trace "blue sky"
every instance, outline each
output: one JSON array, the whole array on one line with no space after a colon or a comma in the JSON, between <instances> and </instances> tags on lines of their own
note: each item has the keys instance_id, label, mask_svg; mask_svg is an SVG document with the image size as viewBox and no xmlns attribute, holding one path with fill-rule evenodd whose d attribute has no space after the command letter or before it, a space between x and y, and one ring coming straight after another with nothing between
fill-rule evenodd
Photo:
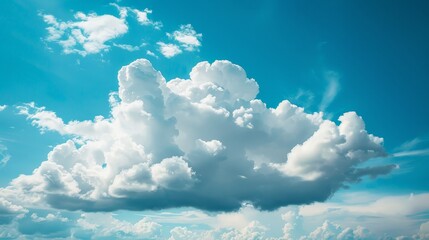
<instances>
[{"instance_id":1,"label":"blue sky","mask_svg":"<svg viewBox=\"0 0 429 240\"><path fill-rule=\"evenodd\" d=\"M1 2L0 59L1 64L0 102L0 237L29 239L67 237L79 239L103 238L182 239L299 239L371 239L404 237L429 238L429 180L427 176L429 149L429 110L426 106L429 72L429 32L427 28L429 5L422 1L347 1L173 1L14 1Z\"/></svg>"}]
</instances>

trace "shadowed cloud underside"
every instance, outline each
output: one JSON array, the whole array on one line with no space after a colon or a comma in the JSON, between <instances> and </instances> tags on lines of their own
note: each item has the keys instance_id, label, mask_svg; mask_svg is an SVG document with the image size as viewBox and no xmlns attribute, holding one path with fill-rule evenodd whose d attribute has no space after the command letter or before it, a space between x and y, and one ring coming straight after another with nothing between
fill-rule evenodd
<instances>
[{"instance_id":1,"label":"shadowed cloud underside","mask_svg":"<svg viewBox=\"0 0 429 240\"><path fill-rule=\"evenodd\" d=\"M372 158L387 156L382 145L384 140L366 132L364 121L354 112L344 113L339 119L339 125L323 118L323 113L308 114L303 109L284 99L276 108L268 108L263 101L256 99L259 89L257 82L249 78L241 67L228 61L200 62L190 72L190 79L175 79L168 81L145 59L139 59L124 67L118 73L119 90L110 94L111 113L109 117L96 116L94 120L65 122L53 112L32 103L19 106L18 110L42 131L53 131L69 137L68 141L53 148L44 162L29 175L21 175L12 181L8 187L0 189L0 194L11 201L24 206L31 202L41 206L46 204L61 209L92 211L111 211L119 209L141 210L188 206L211 211L233 211L248 203L259 209L272 210L292 204L306 204L327 199L341 187L360 180L364 175L373 177L390 172L396 166L387 165L362 168L358 166Z\"/></svg>"}]
</instances>

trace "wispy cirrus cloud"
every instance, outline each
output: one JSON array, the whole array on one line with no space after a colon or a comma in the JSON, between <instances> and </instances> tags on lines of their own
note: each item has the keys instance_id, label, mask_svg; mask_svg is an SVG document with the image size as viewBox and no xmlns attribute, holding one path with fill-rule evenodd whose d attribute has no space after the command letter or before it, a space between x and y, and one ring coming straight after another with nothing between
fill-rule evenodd
<instances>
[{"instance_id":1,"label":"wispy cirrus cloud","mask_svg":"<svg viewBox=\"0 0 429 240\"><path fill-rule=\"evenodd\" d=\"M340 83L339 81L340 77L338 73L334 71L325 71L323 74L324 79L327 81L327 86L323 94L322 100L319 106L319 111L325 111L328 106L330 105L337 95L340 89Z\"/></svg>"},{"instance_id":2,"label":"wispy cirrus cloud","mask_svg":"<svg viewBox=\"0 0 429 240\"><path fill-rule=\"evenodd\" d=\"M140 50L140 46L135 46L127 44L119 44L113 43L113 46L126 50L130 52L136 51Z\"/></svg>"},{"instance_id":3,"label":"wispy cirrus cloud","mask_svg":"<svg viewBox=\"0 0 429 240\"><path fill-rule=\"evenodd\" d=\"M4 166L8 163L11 158L11 156L8 152L8 148L5 145L1 144L1 140L0 142L0 167L3 166Z\"/></svg>"},{"instance_id":4,"label":"wispy cirrus cloud","mask_svg":"<svg viewBox=\"0 0 429 240\"><path fill-rule=\"evenodd\" d=\"M428 141L427 137L418 137L411 140L405 142L395 149L397 151L391 155L394 157L407 157L420 156L424 156L429 155L429 147L427 147L427 143Z\"/></svg>"}]
</instances>

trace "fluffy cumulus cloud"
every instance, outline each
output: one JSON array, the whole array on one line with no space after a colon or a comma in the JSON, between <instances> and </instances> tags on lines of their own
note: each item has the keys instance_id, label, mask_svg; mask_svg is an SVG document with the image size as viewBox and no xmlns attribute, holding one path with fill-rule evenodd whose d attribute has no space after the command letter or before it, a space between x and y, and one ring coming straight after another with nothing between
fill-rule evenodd
<instances>
[{"instance_id":1,"label":"fluffy cumulus cloud","mask_svg":"<svg viewBox=\"0 0 429 240\"><path fill-rule=\"evenodd\" d=\"M304 204L325 200L340 188L357 181L366 176L373 177L390 172L395 166L391 165L385 166L359 167L372 158L385 156L381 138L369 134L365 129L364 121L354 112L345 113L339 118L340 124L324 119L322 113L310 114L286 100L271 109L256 97L260 88L255 80L247 77L245 71L239 66L227 61L201 62L192 69L189 79L174 79L167 82L160 72L156 71L148 60L139 59L124 67L118 73L118 91L110 95L111 113L109 117L96 116L94 120L65 122L53 112L31 103L19 107L19 112L27 117L32 124L44 131L53 131L69 137L68 141L53 148L44 162L29 175L21 175L0 191L11 202L38 204L61 209L92 211L123 209L138 210L188 206L211 211L230 211L239 209L243 204L252 204L256 209L271 210L291 204ZM249 236L239 232L231 234Z\"/></svg>"}]
</instances>

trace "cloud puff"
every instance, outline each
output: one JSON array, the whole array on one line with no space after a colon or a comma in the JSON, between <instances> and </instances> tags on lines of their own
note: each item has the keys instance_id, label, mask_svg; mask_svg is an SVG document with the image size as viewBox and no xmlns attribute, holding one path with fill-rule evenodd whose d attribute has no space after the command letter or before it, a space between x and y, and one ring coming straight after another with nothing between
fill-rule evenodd
<instances>
[{"instance_id":1,"label":"cloud puff","mask_svg":"<svg viewBox=\"0 0 429 240\"><path fill-rule=\"evenodd\" d=\"M167 57L165 58L170 58L175 56L183 52L182 51L177 45L173 44L169 44L162 42L157 42L158 46L159 46L159 50L163 56Z\"/></svg>"},{"instance_id":2,"label":"cloud puff","mask_svg":"<svg viewBox=\"0 0 429 240\"><path fill-rule=\"evenodd\" d=\"M7 107L7 105L0 105L0 112L6 109Z\"/></svg>"},{"instance_id":3,"label":"cloud puff","mask_svg":"<svg viewBox=\"0 0 429 240\"><path fill-rule=\"evenodd\" d=\"M340 118L340 125L324 119L322 113L309 114L285 99L275 108L269 108L260 100L256 98L259 88L255 80L248 78L243 68L228 61L201 62L192 69L189 79L174 79L167 82L160 72L156 71L148 60L139 59L121 69L118 74L119 90L110 96L111 114L108 118L97 116L94 120L65 122L54 113L32 103L18 107L19 111L43 131L55 131L72 139L55 147L42 164L29 175L22 175L12 181L9 187L0 190L8 196L30 196L41 204L46 203L56 208L90 211L125 209L137 210L187 206L213 211L235 211L247 202L259 209L270 210L291 204L302 204L325 200L341 187L359 180L366 175L376 176L387 173L396 166L369 167L362 168L358 166L371 158L385 156L382 144L383 140L366 132L363 119L353 112L344 113Z\"/></svg>"},{"instance_id":4,"label":"cloud puff","mask_svg":"<svg viewBox=\"0 0 429 240\"><path fill-rule=\"evenodd\" d=\"M152 12L153 11L147 8L142 11L141 11L137 9L131 9L131 10L136 16L137 20L141 25L152 26L156 29L160 29L163 26L161 22L157 21L151 21L153 20L149 19L148 14L151 14Z\"/></svg>"},{"instance_id":5,"label":"cloud puff","mask_svg":"<svg viewBox=\"0 0 429 240\"><path fill-rule=\"evenodd\" d=\"M195 31L191 24L187 24L185 25L181 25L180 28L172 33L167 33L167 36L175 40L180 43L183 48L187 51L193 51L197 50L201 46L201 42L202 34Z\"/></svg>"}]
</instances>

